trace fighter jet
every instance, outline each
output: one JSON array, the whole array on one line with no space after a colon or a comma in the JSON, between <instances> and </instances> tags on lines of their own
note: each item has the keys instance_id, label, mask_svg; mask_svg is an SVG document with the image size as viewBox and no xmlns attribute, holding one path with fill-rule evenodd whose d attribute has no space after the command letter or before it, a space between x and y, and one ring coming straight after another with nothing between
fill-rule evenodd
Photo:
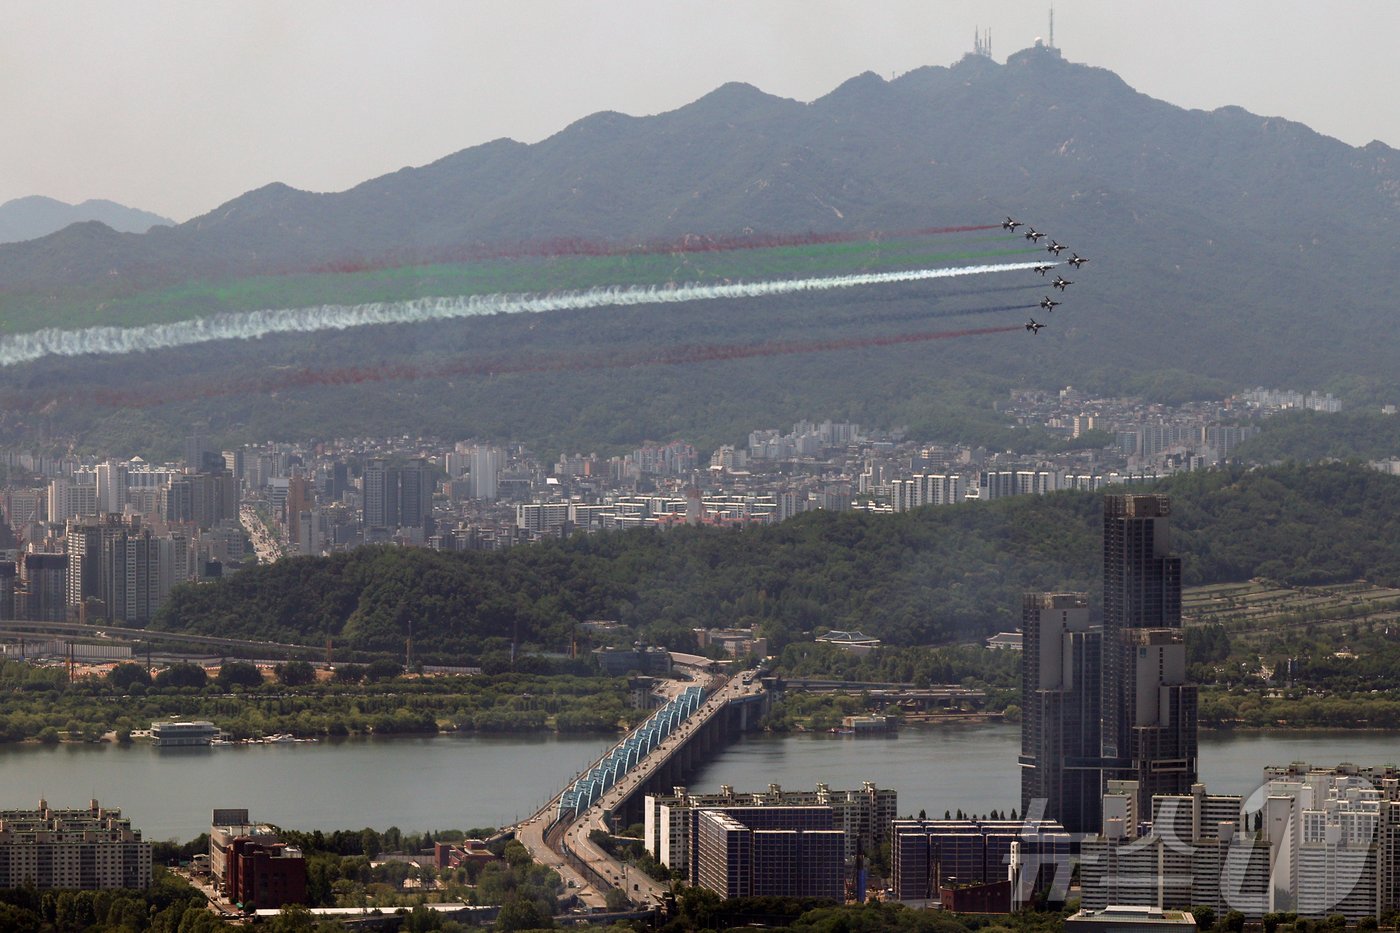
<instances>
[{"instance_id":1,"label":"fighter jet","mask_svg":"<svg viewBox=\"0 0 1400 933\"><path fill-rule=\"evenodd\" d=\"M1025 325L1026 329L1034 334L1038 334L1039 329L1043 328L1046 324L1035 322L1032 317Z\"/></svg>"},{"instance_id":2,"label":"fighter jet","mask_svg":"<svg viewBox=\"0 0 1400 933\"><path fill-rule=\"evenodd\" d=\"M1015 220L1008 215L1006 219L1002 224L1003 229L1009 230L1014 232L1015 228L1023 224L1019 221Z\"/></svg>"},{"instance_id":3,"label":"fighter jet","mask_svg":"<svg viewBox=\"0 0 1400 933\"><path fill-rule=\"evenodd\" d=\"M1057 256L1061 250L1066 248L1053 239L1052 239L1050 243L1046 248L1047 250Z\"/></svg>"},{"instance_id":4,"label":"fighter jet","mask_svg":"<svg viewBox=\"0 0 1400 933\"><path fill-rule=\"evenodd\" d=\"M1034 242L1038 242L1039 239L1045 236L1045 234L1035 231L1032 226L1023 236L1028 240Z\"/></svg>"},{"instance_id":5,"label":"fighter jet","mask_svg":"<svg viewBox=\"0 0 1400 933\"><path fill-rule=\"evenodd\" d=\"M1081 266L1084 263L1090 261L1089 258L1079 257L1077 253L1072 253L1072 257L1067 262L1077 268Z\"/></svg>"},{"instance_id":6,"label":"fighter jet","mask_svg":"<svg viewBox=\"0 0 1400 933\"><path fill-rule=\"evenodd\" d=\"M1063 302L1054 300L1047 295L1040 301L1039 306L1048 311L1053 312L1053 308Z\"/></svg>"},{"instance_id":7,"label":"fighter jet","mask_svg":"<svg viewBox=\"0 0 1400 933\"><path fill-rule=\"evenodd\" d=\"M1053 265L1045 264L1035 265L1033 270L1043 276L1051 269L1053 268Z\"/></svg>"},{"instance_id":8,"label":"fighter jet","mask_svg":"<svg viewBox=\"0 0 1400 933\"><path fill-rule=\"evenodd\" d=\"M1056 279L1052 283L1052 287L1055 287L1065 292L1067 286L1074 283L1070 280L1066 280L1061 276L1057 275Z\"/></svg>"}]
</instances>

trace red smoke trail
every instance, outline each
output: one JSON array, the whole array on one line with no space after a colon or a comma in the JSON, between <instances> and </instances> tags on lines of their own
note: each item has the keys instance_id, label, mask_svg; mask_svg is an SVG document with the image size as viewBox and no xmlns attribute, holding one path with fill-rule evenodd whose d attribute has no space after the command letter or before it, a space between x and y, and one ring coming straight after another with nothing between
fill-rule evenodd
<instances>
[{"instance_id":1,"label":"red smoke trail","mask_svg":"<svg viewBox=\"0 0 1400 933\"><path fill-rule=\"evenodd\" d=\"M458 376L487 376L560 372L573 372L666 365L681 365L900 345L1018 331L1023 327L1018 325L852 338L833 338L824 340L774 341L757 344L722 344L692 345L600 357L573 356L526 360L507 359L462 361L425 367L398 365L383 367L358 367L329 370L304 370L274 379L245 380L236 391L260 390L264 392L291 389Z\"/></svg>"},{"instance_id":2,"label":"red smoke trail","mask_svg":"<svg viewBox=\"0 0 1400 933\"><path fill-rule=\"evenodd\" d=\"M31 399L29 405L20 406L14 398L5 400L9 407L46 407L68 401L106 407L141 408L198 398L212 398L238 394L265 394L292 390L464 376L486 377L557 372L575 372L670 365L684 365L903 345L1020 331L1023 325L1017 325L821 340L786 340L752 344L706 344L618 353L597 357L581 355L523 358L472 359L427 366L404 364L299 371L232 380L225 383L169 386L155 392L151 388L101 389L90 393L75 393L62 398Z\"/></svg>"},{"instance_id":3,"label":"red smoke trail","mask_svg":"<svg viewBox=\"0 0 1400 933\"><path fill-rule=\"evenodd\" d=\"M688 234L676 240L623 244L615 241L563 238L508 244L487 245L423 254L334 261L306 270L315 273L357 273L399 267L496 260L704 253L810 246L865 241L877 242L958 233L982 232L1000 229L1000 224L934 227L899 231L877 231L727 236Z\"/></svg>"}]
</instances>

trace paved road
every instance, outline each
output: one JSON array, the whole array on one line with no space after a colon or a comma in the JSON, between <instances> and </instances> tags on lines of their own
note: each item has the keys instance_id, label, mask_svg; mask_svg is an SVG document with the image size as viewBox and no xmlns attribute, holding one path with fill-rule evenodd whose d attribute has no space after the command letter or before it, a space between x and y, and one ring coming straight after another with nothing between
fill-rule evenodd
<instances>
[{"instance_id":1,"label":"paved road","mask_svg":"<svg viewBox=\"0 0 1400 933\"><path fill-rule=\"evenodd\" d=\"M242 526L248 534L260 563L272 563L285 554L284 546L272 536L271 531L258 516L252 507L244 505L240 510L240 518Z\"/></svg>"}]
</instances>

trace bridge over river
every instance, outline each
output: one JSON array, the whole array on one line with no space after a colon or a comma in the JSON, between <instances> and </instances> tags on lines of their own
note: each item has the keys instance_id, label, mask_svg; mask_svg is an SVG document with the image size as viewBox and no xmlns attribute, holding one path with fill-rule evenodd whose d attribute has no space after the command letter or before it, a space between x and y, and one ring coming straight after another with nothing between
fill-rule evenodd
<instances>
[{"instance_id":1,"label":"bridge over river","mask_svg":"<svg viewBox=\"0 0 1400 933\"><path fill-rule=\"evenodd\" d=\"M621 888L634 903L660 903L669 886L623 865L592 842L588 836L595 830L611 833L641 820L645 794L668 791L733 736L755 727L768 707L769 696L755 671L748 670L729 676L711 674L699 667L690 669L691 683L675 682L668 687L669 703L571 782L540 811L517 827L517 837L537 862L554 868L590 908L603 907L607 890Z\"/></svg>"}]
</instances>

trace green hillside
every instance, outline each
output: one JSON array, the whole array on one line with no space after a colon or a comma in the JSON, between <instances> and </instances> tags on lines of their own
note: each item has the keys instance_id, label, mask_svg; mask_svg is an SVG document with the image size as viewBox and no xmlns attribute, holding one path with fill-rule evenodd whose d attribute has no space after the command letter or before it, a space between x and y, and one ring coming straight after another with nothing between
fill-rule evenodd
<instances>
[{"instance_id":1,"label":"green hillside","mask_svg":"<svg viewBox=\"0 0 1400 933\"><path fill-rule=\"evenodd\" d=\"M948 643L1016 626L1022 592L1099 587L1100 496L1069 492L879 516L851 513L810 513L771 527L739 531L698 528L601 534L489 553L440 553L423 550L368 548L327 558L295 558L247 571L221 582L178 589L154 624L156 628L316 644L328 637L351 649L398 651L411 623L418 651L456 658L477 658L511 639L552 651L568 646L578 620L620 619L647 638L684 647L694 626L760 625L778 647L805 631L857 628L896 644ZM1364 578L1388 586L1400 586L1400 480L1351 464L1184 474L1158 487L1174 497L1174 547L1183 557L1187 585L1240 581L1261 575L1291 584L1331 584Z\"/></svg>"}]
</instances>

